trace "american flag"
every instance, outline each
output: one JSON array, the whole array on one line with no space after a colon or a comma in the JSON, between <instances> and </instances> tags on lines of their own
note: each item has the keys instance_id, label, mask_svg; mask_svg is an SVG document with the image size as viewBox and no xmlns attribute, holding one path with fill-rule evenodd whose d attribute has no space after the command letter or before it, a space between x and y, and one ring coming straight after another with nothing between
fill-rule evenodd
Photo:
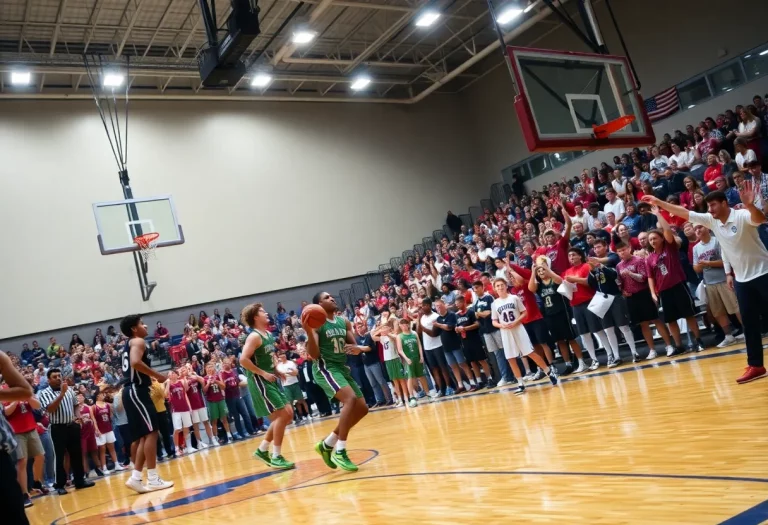
<instances>
[{"instance_id":1,"label":"american flag","mask_svg":"<svg viewBox=\"0 0 768 525\"><path fill-rule=\"evenodd\" d=\"M679 109L679 100L676 88L672 87L644 101L645 109L651 122L655 122L664 118L678 111Z\"/></svg>"}]
</instances>

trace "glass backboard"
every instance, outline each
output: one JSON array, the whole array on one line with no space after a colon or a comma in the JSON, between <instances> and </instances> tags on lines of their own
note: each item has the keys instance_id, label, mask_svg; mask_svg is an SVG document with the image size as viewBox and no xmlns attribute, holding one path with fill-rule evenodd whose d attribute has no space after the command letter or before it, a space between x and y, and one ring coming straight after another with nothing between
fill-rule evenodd
<instances>
[{"instance_id":1,"label":"glass backboard","mask_svg":"<svg viewBox=\"0 0 768 525\"><path fill-rule=\"evenodd\" d=\"M178 221L172 197L168 195L145 198L95 203L93 207L97 227L99 247L103 255L138 251L139 247L133 240L136 236L153 232L159 233L157 247L165 247L184 243L184 235Z\"/></svg>"},{"instance_id":2,"label":"glass backboard","mask_svg":"<svg viewBox=\"0 0 768 525\"><path fill-rule=\"evenodd\" d=\"M515 99L515 106L528 147L532 151L549 151L588 150L649 145L655 142L655 136L645 110L643 101L635 87L634 77L625 57L507 46L507 51L519 93ZM623 116L635 116L634 122L602 139L595 138L593 128Z\"/></svg>"}]
</instances>

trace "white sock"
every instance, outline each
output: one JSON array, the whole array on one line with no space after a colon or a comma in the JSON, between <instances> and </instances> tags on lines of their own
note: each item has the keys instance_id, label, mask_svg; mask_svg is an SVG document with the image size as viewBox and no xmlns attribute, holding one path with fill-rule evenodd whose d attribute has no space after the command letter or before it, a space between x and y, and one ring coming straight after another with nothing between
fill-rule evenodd
<instances>
[{"instance_id":1,"label":"white sock","mask_svg":"<svg viewBox=\"0 0 768 525\"><path fill-rule=\"evenodd\" d=\"M191 436L192 435L188 434L187 435L185 438L185 444L187 448L191 448Z\"/></svg>"},{"instance_id":2,"label":"white sock","mask_svg":"<svg viewBox=\"0 0 768 525\"><path fill-rule=\"evenodd\" d=\"M583 359L584 358L579 358L578 361L579 366L586 366L586 364Z\"/></svg>"},{"instance_id":3,"label":"white sock","mask_svg":"<svg viewBox=\"0 0 768 525\"><path fill-rule=\"evenodd\" d=\"M622 333L630 349L633 356L637 355L636 345L633 334L631 329L628 325L625 325L618 328Z\"/></svg>"},{"instance_id":4,"label":"white sock","mask_svg":"<svg viewBox=\"0 0 768 525\"><path fill-rule=\"evenodd\" d=\"M338 452L342 451L346 449L346 441L344 440L338 440L336 444L336 451Z\"/></svg>"},{"instance_id":5,"label":"white sock","mask_svg":"<svg viewBox=\"0 0 768 525\"><path fill-rule=\"evenodd\" d=\"M598 342L598 347L601 348L607 348L604 341L603 340L600 335L600 332L595 332L594 334Z\"/></svg>"},{"instance_id":6,"label":"white sock","mask_svg":"<svg viewBox=\"0 0 768 525\"><path fill-rule=\"evenodd\" d=\"M131 475L132 479L136 480L137 481L142 481L142 472L137 470L133 470Z\"/></svg>"},{"instance_id":7,"label":"white sock","mask_svg":"<svg viewBox=\"0 0 768 525\"><path fill-rule=\"evenodd\" d=\"M156 469L148 469L148 481L158 480L158 475Z\"/></svg>"},{"instance_id":8,"label":"white sock","mask_svg":"<svg viewBox=\"0 0 768 525\"><path fill-rule=\"evenodd\" d=\"M269 450L270 442L266 441L268 440L263 440L259 446L259 450L262 452L265 452Z\"/></svg>"},{"instance_id":9,"label":"white sock","mask_svg":"<svg viewBox=\"0 0 768 525\"><path fill-rule=\"evenodd\" d=\"M531 373L530 365L529 364L526 358L522 358L521 360L522 360L524 367L525 371L525 375L530 375Z\"/></svg>"},{"instance_id":10,"label":"white sock","mask_svg":"<svg viewBox=\"0 0 768 525\"><path fill-rule=\"evenodd\" d=\"M227 432L227 437L231 439L232 437L232 436L231 432Z\"/></svg>"},{"instance_id":11,"label":"white sock","mask_svg":"<svg viewBox=\"0 0 768 525\"><path fill-rule=\"evenodd\" d=\"M470 385L475 386L475 382L473 378L472 380L470 377L469 381Z\"/></svg>"},{"instance_id":12,"label":"white sock","mask_svg":"<svg viewBox=\"0 0 768 525\"><path fill-rule=\"evenodd\" d=\"M281 455L281 446L276 446L276 444L273 448L272 457L277 457Z\"/></svg>"},{"instance_id":13,"label":"white sock","mask_svg":"<svg viewBox=\"0 0 768 525\"><path fill-rule=\"evenodd\" d=\"M584 348L586 348L590 357L593 361L597 360L596 355L595 349L594 342L591 334L585 334L581 336L581 337Z\"/></svg>"},{"instance_id":14,"label":"white sock","mask_svg":"<svg viewBox=\"0 0 768 525\"><path fill-rule=\"evenodd\" d=\"M324 441L325 445L329 448L332 448L337 444L338 440L338 435L332 432Z\"/></svg>"},{"instance_id":15,"label":"white sock","mask_svg":"<svg viewBox=\"0 0 768 525\"><path fill-rule=\"evenodd\" d=\"M606 347L606 350L609 355L612 353L615 359L619 359L619 351L618 349L619 345L617 336L614 327L609 327L602 330L605 334L608 341L609 347Z\"/></svg>"}]
</instances>

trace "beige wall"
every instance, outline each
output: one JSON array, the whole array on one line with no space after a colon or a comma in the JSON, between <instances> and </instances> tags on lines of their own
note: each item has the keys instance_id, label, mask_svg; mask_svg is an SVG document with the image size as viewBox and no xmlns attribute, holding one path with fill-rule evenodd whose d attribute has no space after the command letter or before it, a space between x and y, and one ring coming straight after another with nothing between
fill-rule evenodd
<instances>
[{"instance_id":1,"label":"beige wall","mask_svg":"<svg viewBox=\"0 0 768 525\"><path fill-rule=\"evenodd\" d=\"M642 83L642 94L647 98L731 58L768 40L763 21L768 20L768 3L764 0L740 0L736 2L724 2L720 0L677 1L661 0L614 0L611 4ZM463 92L463 105L472 121L484 172L499 171L531 155L524 142L513 104L513 87L506 67L501 65ZM586 47L567 29L561 26L543 38L536 39L538 26L513 41L515 45L531 45L542 48L587 51ZM603 1L595 1L596 10L610 53L623 54ZM501 62L500 56L494 53L494 61Z\"/></svg>"},{"instance_id":2,"label":"beige wall","mask_svg":"<svg viewBox=\"0 0 768 525\"><path fill-rule=\"evenodd\" d=\"M133 103L130 125L129 166L135 197L172 193L187 240L185 245L159 250L158 260L150 262L150 278L159 283L149 303L141 301L131 255L102 256L98 250L91 202L122 199L114 162L93 102L8 102L0 106L0 142L3 236L6 253L0 264L4 284L0 321L0 338L120 317L130 312L149 312L363 274L408 249L443 223L447 208L464 209L487 196L490 184L500 179L498 171L477 178L473 147L462 138L465 124L451 97L435 96L415 107L353 104L175 103Z\"/></svg>"}]
</instances>

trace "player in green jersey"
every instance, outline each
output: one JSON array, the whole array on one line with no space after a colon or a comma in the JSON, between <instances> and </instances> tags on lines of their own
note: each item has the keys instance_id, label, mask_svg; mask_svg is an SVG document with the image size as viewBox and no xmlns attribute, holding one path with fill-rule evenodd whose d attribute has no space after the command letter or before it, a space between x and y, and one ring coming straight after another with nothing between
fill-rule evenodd
<instances>
[{"instance_id":1,"label":"player in green jersey","mask_svg":"<svg viewBox=\"0 0 768 525\"><path fill-rule=\"evenodd\" d=\"M354 380L346 363L347 354L358 355L362 350L356 343L351 323L342 317L335 315L338 309L335 299L325 291L314 295L313 303L321 306L326 311L326 321L320 328L314 329L303 323L303 327L307 334L307 351L313 362L313 375L316 382L325 392L329 399L336 398L343 406L338 424L332 433L323 441L318 442L314 448L330 468L339 467L348 471L357 471L358 467L348 459L346 444L349 432L369 411L359 387Z\"/></svg>"},{"instance_id":2,"label":"player in green jersey","mask_svg":"<svg viewBox=\"0 0 768 525\"><path fill-rule=\"evenodd\" d=\"M405 362L406 374L408 381L407 383L409 392L409 406L413 407L417 407L417 401L416 378L420 381L422 388L426 394L429 390L424 371L424 359L422 346L417 335L411 329L411 322L405 318L399 321L401 333L397 335L397 350Z\"/></svg>"},{"instance_id":3,"label":"player in green jersey","mask_svg":"<svg viewBox=\"0 0 768 525\"><path fill-rule=\"evenodd\" d=\"M276 382L277 377L284 380L284 376L275 370L274 356L275 348L275 340L268 330L268 316L261 303L254 303L243 308L240 321L254 329L246 338L239 362L247 372L248 384L256 414L260 417L268 416L271 423L265 436L254 456L261 460L271 467L279 469L293 469L295 464L286 460L280 453L286 426L293 421L293 409ZM273 444L271 457L268 449Z\"/></svg>"}]
</instances>

